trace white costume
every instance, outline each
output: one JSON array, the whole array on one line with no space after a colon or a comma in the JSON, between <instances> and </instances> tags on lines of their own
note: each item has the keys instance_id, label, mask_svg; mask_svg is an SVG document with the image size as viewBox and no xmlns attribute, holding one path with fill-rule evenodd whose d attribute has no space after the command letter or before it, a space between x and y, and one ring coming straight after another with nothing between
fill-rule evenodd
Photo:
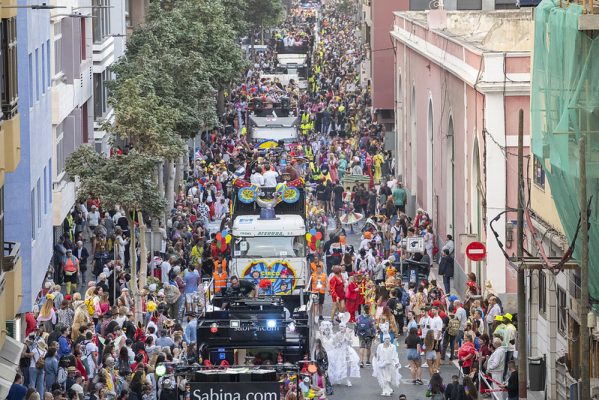
<instances>
[{"instance_id":1,"label":"white costume","mask_svg":"<svg viewBox=\"0 0 599 400\"><path fill-rule=\"evenodd\" d=\"M392 392L393 392L392 385L398 386L400 382L401 376L399 373L400 365L396 347L391 343L389 335L385 335L382 343L378 345L372 361L373 369L373 376L376 377L382 390L382 396L390 397Z\"/></svg>"},{"instance_id":2,"label":"white costume","mask_svg":"<svg viewBox=\"0 0 599 400\"><path fill-rule=\"evenodd\" d=\"M327 344L322 340L328 355L329 363L328 373L331 384L340 384L344 383L348 386L351 386L350 378L360 378L359 357L352 345L353 339L353 331L347 328L346 325L350 317L349 313L344 313L339 315L341 320L340 330L329 339ZM329 344L330 348L325 347Z\"/></svg>"}]
</instances>

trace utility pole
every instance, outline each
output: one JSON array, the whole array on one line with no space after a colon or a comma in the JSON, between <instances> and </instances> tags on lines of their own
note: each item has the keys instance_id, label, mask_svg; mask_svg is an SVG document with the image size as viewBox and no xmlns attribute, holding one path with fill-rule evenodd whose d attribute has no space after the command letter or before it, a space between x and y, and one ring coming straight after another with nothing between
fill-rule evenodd
<instances>
[{"instance_id":1,"label":"utility pole","mask_svg":"<svg viewBox=\"0 0 599 400\"><path fill-rule=\"evenodd\" d=\"M590 400L590 385L589 356L590 352L589 335L589 330L587 325L587 321L589 310L589 299L588 282L589 278L588 267L589 263L588 244L589 239L588 232L588 212L587 189L586 166L586 137L582 133L579 143L579 175L580 186L579 190L581 217L581 227L580 231L581 239L581 261L580 265L581 281L580 320L580 327L581 355L580 362L581 366L580 371L580 400Z\"/></svg>"},{"instance_id":2,"label":"utility pole","mask_svg":"<svg viewBox=\"0 0 599 400\"><path fill-rule=\"evenodd\" d=\"M527 344L526 307L527 299L525 281L525 270L521 264L518 270L517 276L518 304L518 322L517 326L518 336L518 363L519 399L527 399ZM525 205L524 196L524 173L523 169L524 161L523 149L524 127L524 111L520 108L519 115L518 146L518 191L517 226L517 256L519 260L523 257L524 225L524 209Z\"/></svg>"}]
</instances>

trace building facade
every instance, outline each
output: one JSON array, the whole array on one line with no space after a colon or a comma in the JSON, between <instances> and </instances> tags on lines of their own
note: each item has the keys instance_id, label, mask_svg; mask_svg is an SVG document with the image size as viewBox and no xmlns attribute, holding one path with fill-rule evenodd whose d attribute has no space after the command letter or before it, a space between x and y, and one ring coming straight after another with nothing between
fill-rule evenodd
<instances>
[{"instance_id":1,"label":"building facade","mask_svg":"<svg viewBox=\"0 0 599 400\"><path fill-rule=\"evenodd\" d=\"M102 127L105 122L114 123L114 115L113 110L108 103L108 95L107 82L113 78L113 73L109 70L110 66L124 54L127 32L126 4L132 4L123 0L92 0L93 26L92 32L93 88L93 108L89 111L93 122L93 138L97 151L108 154L110 149L108 137Z\"/></svg>"},{"instance_id":2,"label":"building facade","mask_svg":"<svg viewBox=\"0 0 599 400\"><path fill-rule=\"evenodd\" d=\"M388 66L393 64L395 49L388 31L393 30L394 18L393 11L418 11L433 10L442 6L445 10L451 11L462 10L478 10L491 11L496 9L515 8L515 2L508 0L372 0L362 0L360 13L362 37L365 44L365 58L362 64L362 79L365 84L370 84L372 101L372 111L378 122L384 124L388 133L395 130L396 119L394 113L396 107L394 95L394 71ZM396 134L394 143L397 150L400 146L400 138Z\"/></svg>"},{"instance_id":3,"label":"building facade","mask_svg":"<svg viewBox=\"0 0 599 400\"><path fill-rule=\"evenodd\" d=\"M3 252L0 258L0 398L6 398L16 373L22 348L20 333L20 311L22 299L21 291L23 267L23 260L21 252L22 243L7 237L5 233L6 209L6 175L15 171L18 167L21 157L20 123L18 85L17 58L17 12L15 8L5 8L16 5L16 1L6 1L0 7L0 68L2 72L1 76L0 143L0 242L3 247Z\"/></svg>"},{"instance_id":4,"label":"building facade","mask_svg":"<svg viewBox=\"0 0 599 400\"><path fill-rule=\"evenodd\" d=\"M20 116L20 129L21 161L15 171L6 174L4 207L5 241L21 242L21 255L23 260L22 291L22 310L31 310L40 289L51 259L53 243L52 238L52 161L53 155L51 69L51 15L49 10L25 8L19 8L17 14L16 34L18 38L17 54L18 86L18 112ZM18 4L24 6L28 4L25 0L18 0Z\"/></svg>"},{"instance_id":5,"label":"building facade","mask_svg":"<svg viewBox=\"0 0 599 400\"><path fill-rule=\"evenodd\" d=\"M552 270L540 259L542 270L528 271L527 287L530 330L530 355L546 360L546 378L544 390L530 393L537 399L570 399L577 389L576 384L582 374L581 365L588 364L590 375L591 397L599 396L599 329L596 300L599 292L597 268L599 257L599 233L595 228L599 219L596 211L599 192L597 161L599 157L595 133L599 128L599 119L595 116L599 94L595 83L599 80L599 73L594 64L599 57L597 33L599 29L598 8L585 2L572 2L564 5L551 1L544 1L535 9L535 38L531 103L532 163L531 195L532 223L545 254L549 257L562 257L573 243L573 260L569 261L568 268ZM586 137L587 196L591 198L589 218L588 278L583 281L581 277L581 267L576 260L582 260L582 237L576 233L580 215L580 145L582 136ZM589 352L583 351L581 329L584 320L589 327ZM589 313L581 305L582 289L588 289L590 298ZM539 254L540 246L530 240L528 244L530 254ZM583 88L573 92L572 87ZM555 65L565 66L556 70Z\"/></svg>"},{"instance_id":6,"label":"building facade","mask_svg":"<svg viewBox=\"0 0 599 400\"><path fill-rule=\"evenodd\" d=\"M92 30L93 26L92 11L84 2L73 5L73 10L79 10L82 16L69 15L65 16L60 8L53 13L51 35L52 60L51 58L52 100L53 160L52 171L52 220L54 227L54 241L63 233L63 222L75 203L76 189L75 185L65 173L65 161L72 152L83 143L89 143L93 129L92 111L93 105L93 94L92 90L93 74L92 47Z\"/></svg>"},{"instance_id":7,"label":"building facade","mask_svg":"<svg viewBox=\"0 0 599 400\"><path fill-rule=\"evenodd\" d=\"M532 12L523 11L461 12L437 10L426 12L396 12L392 34L395 49L395 83L396 123L398 134L397 170L410 194L408 212L413 213L416 207L429 211L437 236L443 240L448 233L455 237L457 246L454 285L463 294L466 273L474 272L481 283L490 281L498 293L515 293L515 272L506 266L505 259L489 228L489 223L497 217L494 227L509 254L516 251L515 213L499 214L508 208L516 206L518 111L528 110L530 91L530 51L532 44ZM477 239L487 243L487 261L476 264L468 261L459 245L461 238ZM524 131L526 150L529 143L529 117L525 111Z\"/></svg>"}]
</instances>

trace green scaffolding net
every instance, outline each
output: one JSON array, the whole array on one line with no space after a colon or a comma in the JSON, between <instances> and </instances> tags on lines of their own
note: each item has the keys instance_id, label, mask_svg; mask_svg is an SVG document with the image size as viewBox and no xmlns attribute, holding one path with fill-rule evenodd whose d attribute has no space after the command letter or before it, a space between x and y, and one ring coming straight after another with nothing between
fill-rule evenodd
<instances>
[{"instance_id":1,"label":"green scaffolding net","mask_svg":"<svg viewBox=\"0 0 599 400\"><path fill-rule=\"evenodd\" d=\"M535 38L531 100L532 140L532 151L543 166L565 234L571 241L575 233L579 215L579 141L583 134L586 138L587 194L594 197L591 206L589 255L590 265L589 291L592 298L599 299L599 72L599 39L586 32L578 30L578 21L583 9L578 5L572 4L565 8L560 7L560 0L543 0L537 8L535 16ZM575 250L575 257L579 259L580 244Z\"/></svg>"}]
</instances>

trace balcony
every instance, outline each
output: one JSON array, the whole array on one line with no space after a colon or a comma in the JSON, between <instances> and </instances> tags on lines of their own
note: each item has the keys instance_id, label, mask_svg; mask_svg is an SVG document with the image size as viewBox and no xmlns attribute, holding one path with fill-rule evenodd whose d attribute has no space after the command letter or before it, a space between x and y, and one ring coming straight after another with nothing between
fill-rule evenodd
<instances>
[{"instance_id":1,"label":"balcony","mask_svg":"<svg viewBox=\"0 0 599 400\"><path fill-rule=\"evenodd\" d=\"M14 172L19 164L21 151L20 136L20 118L19 114L15 114L12 119L8 119L3 122L4 140L3 146L2 146L4 154L3 155L5 172Z\"/></svg>"},{"instance_id":2,"label":"balcony","mask_svg":"<svg viewBox=\"0 0 599 400\"><path fill-rule=\"evenodd\" d=\"M0 299L5 300L1 303L4 304L4 313L5 319L13 319L19 312L22 301L22 258L20 254L20 244L13 242L4 242L4 248L2 268L2 275L0 275L0 286L2 291L0 294Z\"/></svg>"}]
</instances>

